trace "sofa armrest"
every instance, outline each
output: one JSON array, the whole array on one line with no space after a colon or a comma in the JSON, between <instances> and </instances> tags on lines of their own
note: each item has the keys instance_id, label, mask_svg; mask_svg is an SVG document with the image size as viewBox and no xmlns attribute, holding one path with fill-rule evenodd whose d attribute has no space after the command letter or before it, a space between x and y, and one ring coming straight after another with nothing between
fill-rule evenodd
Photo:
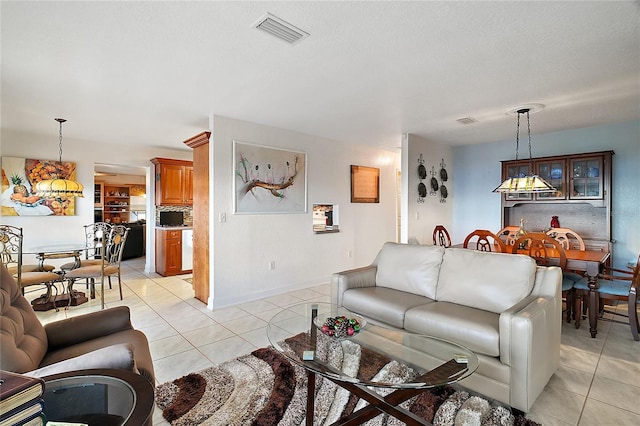
<instances>
[{"instance_id":1,"label":"sofa armrest","mask_svg":"<svg viewBox=\"0 0 640 426\"><path fill-rule=\"evenodd\" d=\"M364 267L340 272L332 274L331 287L331 301L333 304L342 305L342 296L345 291L352 288L358 288L373 287L376 285L375 278L376 280L377 265L371 265Z\"/></svg>"},{"instance_id":2,"label":"sofa armrest","mask_svg":"<svg viewBox=\"0 0 640 426\"><path fill-rule=\"evenodd\" d=\"M49 351L90 340L121 331L133 329L130 319L130 309L126 306L120 306L99 311L46 324L44 328L47 335Z\"/></svg>"},{"instance_id":3,"label":"sofa armrest","mask_svg":"<svg viewBox=\"0 0 640 426\"><path fill-rule=\"evenodd\" d=\"M137 372L134 356L134 349L132 345L128 344L118 344L103 348L75 357L49 365L37 369L23 374L34 377L43 377L70 371L90 369L120 369L130 371Z\"/></svg>"},{"instance_id":4,"label":"sofa armrest","mask_svg":"<svg viewBox=\"0 0 640 426\"><path fill-rule=\"evenodd\" d=\"M502 313L499 320L500 340L500 358L501 362L510 366L510 398L511 406L521 410L527 412L546 385L559 364L560 352L561 320L561 298L530 296L507 311Z\"/></svg>"}]
</instances>

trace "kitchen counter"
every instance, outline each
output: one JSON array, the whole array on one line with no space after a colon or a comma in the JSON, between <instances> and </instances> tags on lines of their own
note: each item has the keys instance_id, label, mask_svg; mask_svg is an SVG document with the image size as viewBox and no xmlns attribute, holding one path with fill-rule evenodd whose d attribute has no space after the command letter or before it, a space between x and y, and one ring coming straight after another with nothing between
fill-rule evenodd
<instances>
[{"instance_id":1,"label":"kitchen counter","mask_svg":"<svg viewBox=\"0 0 640 426\"><path fill-rule=\"evenodd\" d=\"M189 225L190 226L185 225L181 226L162 226L156 225L156 230L188 230L193 229L193 226Z\"/></svg>"}]
</instances>

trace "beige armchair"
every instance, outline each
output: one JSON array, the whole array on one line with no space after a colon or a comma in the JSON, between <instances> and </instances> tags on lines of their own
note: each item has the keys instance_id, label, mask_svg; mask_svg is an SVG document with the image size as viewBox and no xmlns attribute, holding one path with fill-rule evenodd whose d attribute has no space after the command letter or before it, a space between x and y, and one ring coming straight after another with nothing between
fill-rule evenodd
<instances>
[{"instance_id":1,"label":"beige armchair","mask_svg":"<svg viewBox=\"0 0 640 426\"><path fill-rule=\"evenodd\" d=\"M145 377L155 387L154 371L148 343L145 335L131 326L129 308L125 306L108 309L42 325L26 298L22 294L16 281L4 265L1 265L0 288L0 369L40 377L67 371L91 368L117 368L135 371Z\"/></svg>"}]
</instances>

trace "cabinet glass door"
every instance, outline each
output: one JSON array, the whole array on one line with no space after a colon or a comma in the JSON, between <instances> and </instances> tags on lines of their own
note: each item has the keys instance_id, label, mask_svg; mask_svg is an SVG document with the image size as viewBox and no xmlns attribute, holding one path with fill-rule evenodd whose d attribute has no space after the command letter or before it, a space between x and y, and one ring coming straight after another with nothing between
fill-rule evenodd
<instances>
[{"instance_id":1,"label":"cabinet glass door","mask_svg":"<svg viewBox=\"0 0 640 426\"><path fill-rule=\"evenodd\" d=\"M536 200L565 199L566 197L566 192L564 187L565 171L564 173L565 165L565 160L557 160L553 161L536 162L538 175L552 185L558 191L547 193L540 193L536 194Z\"/></svg>"},{"instance_id":2,"label":"cabinet glass door","mask_svg":"<svg viewBox=\"0 0 640 426\"><path fill-rule=\"evenodd\" d=\"M503 180L507 178L525 177L530 174L530 163L511 163L509 164L505 164L505 176ZM532 200L532 193L505 193L505 200Z\"/></svg>"},{"instance_id":3,"label":"cabinet glass door","mask_svg":"<svg viewBox=\"0 0 640 426\"><path fill-rule=\"evenodd\" d=\"M576 159L571 160L571 186L570 199L603 199L603 178L602 173L603 167L603 162L601 157L588 157L584 158Z\"/></svg>"}]
</instances>

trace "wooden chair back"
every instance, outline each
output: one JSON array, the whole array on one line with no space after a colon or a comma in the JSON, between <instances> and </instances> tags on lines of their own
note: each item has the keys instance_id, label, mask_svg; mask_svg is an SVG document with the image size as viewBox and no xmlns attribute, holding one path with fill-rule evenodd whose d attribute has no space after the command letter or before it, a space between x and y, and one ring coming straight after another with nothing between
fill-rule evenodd
<instances>
[{"instance_id":1,"label":"wooden chair back","mask_svg":"<svg viewBox=\"0 0 640 426\"><path fill-rule=\"evenodd\" d=\"M500 230L497 234L500 239L504 241L507 246L513 246L517 238L520 227L516 226L506 226Z\"/></svg>"},{"instance_id":2,"label":"wooden chair back","mask_svg":"<svg viewBox=\"0 0 640 426\"><path fill-rule=\"evenodd\" d=\"M467 235L462 246L467 249L471 240L477 237L476 246L476 250L490 252L497 252L508 253L507 247L503 241L497 236L491 232L487 230L476 230Z\"/></svg>"},{"instance_id":3,"label":"wooden chair back","mask_svg":"<svg viewBox=\"0 0 640 426\"><path fill-rule=\"evenodd\" d=\"M446 248L452 246L450 235L445 227L441 225L437 225L434 229L433 234L433 244L441 246Z\"/></svg>"},{"instance_id":4,"label":"wooden chair back","mask_svg":"<svg viewBox=\"0 0 640 426\"><path fill-rule=\"evenodd\" d=\"M528 233L516 240L511 249L513 253L522 253L523 247L527 254L534 259L539 266L559 266L563 271L566 269L567 261L566 254L563 248L559 242L548 235L544 233Z\"/></svg>"},{"instance_id":5,"label":"wooden chair back","mask_svg":"<svg viewBox=\"0 0 640 426\"><path fill-rule=\"evenodd\" d=\"M584 242L581 236L577 233L569 228L553 228L545 233L550 236L559 242L565 250L576 249L583 251L585 251L586 247Z\"/></svg>"}]
</instances>

